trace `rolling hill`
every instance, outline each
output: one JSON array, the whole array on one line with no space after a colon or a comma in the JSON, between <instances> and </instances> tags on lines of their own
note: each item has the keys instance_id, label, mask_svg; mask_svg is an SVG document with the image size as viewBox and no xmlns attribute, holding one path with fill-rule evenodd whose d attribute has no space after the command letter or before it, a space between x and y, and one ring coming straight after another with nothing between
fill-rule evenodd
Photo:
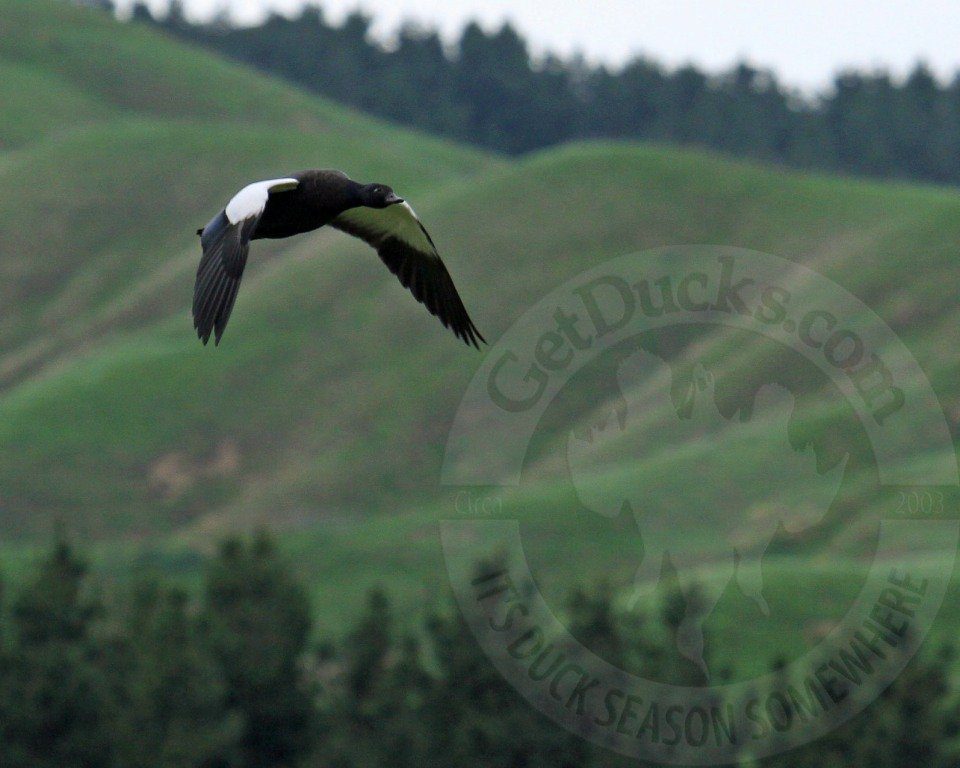
<instances>
[{"instance_id":1,"label":"rolling hill","mask_svg":"<svg viewBox=\"0 0 960 768\"><path fill-rule=\"evenodd\" d=\"M960 421L960 311L954 290L960 239L960 195L952 191L803 175L665 147L596 143L564 147L509 162L356 114L138 27L51 0L0 0L0 28L18 30L0 41L0 186L0 266L0 526L13 564L61 523L85 541L94 541L102 573L118 575L153 565L190 581L210 543L224 533L264 523L278 528L332 622L347 611L358 592L387 575L409 603L442 579L435 521L450 514L450 492L438 486L443 446L460 399L483 357L461 345L412 301L365 247L333 232L255 247L229 331L218 349L200 347L190 326L189 305L198 252L194 231L244 182L305 167L340 167L355 177L388 182L414 203L436 239L479 328L493 343L536 301L579 272L626 253L680 243L731 245L769 252L813 268L867 302L903 339L932 382L956 443ZM626 521L605 521L585 510L567 476L564 455L571 430L601 421L617 403L607 371L587 371L545 417L525 467L527 482L504 502L523 521L532 559L566 585L607 575L628 584L639 553ZM840 602L860 572L888 498L872 491L873 464L855 433L842 490L822 525L804 534L804 556L795 559L785 536L771 589L784 595L801 571L817 590L835 557L846 576L835 585ZM697 364L772 378L785 361L773 347L741 348L739 338L704 326L673 340L676 369L689 372ZM647 447L643 463L659 472L678 471L676 446L655 440L670 406L640 420L610 452L592 482L610 488L637 466L636 440ZM793 425L806 442L828 451L837 421L826 385L814 380ZM759 430L740 453L698 463L709 478L744 462L762 463L781 436ZM693 519L677 535L693 536L709 564L715 537ZM495 463L498 436L477 428L480 455ZM775 489L782 498L803 498L800 481Z\"/></svg>"},{"instance_id":2,"label":"rolling hill","mask_svg":"<svg viewBox=\"0 0 960 768\"><path fill-rule=\"evenodd\" d=\"M174 329L188 317L182 297L190 294L196 244L193 232L242 182L282 169L337 165L363 179L379 172L414 195L498 165L496 159L386 125L313 98L134 26L121 25L101 14L56 2L13 2L0 3L2 28L19 30L0 42L0 66L13 75L5 84L16 97L0 109L0 172L4 184L21 192L0 202L0 228L5 236L0 251L3 275L0 317L0 381L10 397L32 400L31 387L54 385L51 373L78 359L90 359L91 349L175 317ZM82 454L84 411L118 428L120 400L102 407L89 400L47 435L67 475L88 476L90 489L105 485L85 468L68 465ZM23 503L50 511L56 484L35 476L4 494L10 509ZM66 476L55 515L113 505L98 491L75 495L73 481ZM48 450L16 429L7 436L25 447L6 476L32 474L19 462ZM266 248L250 277L290 250ZM115 455L124 474L133 465ZM132 462L146 458L133 452L127 455ZM105 535L110 525L94 525Z\"/></svg>"}]
</instances>

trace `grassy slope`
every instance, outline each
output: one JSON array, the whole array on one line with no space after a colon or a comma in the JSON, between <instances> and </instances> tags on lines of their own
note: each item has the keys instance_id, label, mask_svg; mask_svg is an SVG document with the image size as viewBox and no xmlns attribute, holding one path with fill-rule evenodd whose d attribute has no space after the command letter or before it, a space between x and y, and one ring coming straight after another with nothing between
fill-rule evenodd
<instances>
[{"instance_id":1,"label":"grassy slope","mask_svg":"<svg viewBox=\"0 0 960 768\"><path fill-rule=\"evenodd\" d=\"M451 515L452 498L436 486L443 436L473 368L470 357L429 322L371 262L353 262L353 244L329 238L326 269L305 258L321 247L309 238L252 280L240 302L231 335L215 357L197 348L182 320L169 321L123 338L62 370L49 381L26 384L11 394L3 421L25 444L61 447L70 465L94 448L108 453L68 476L63 465L46 472L47 488L102 493L103 467L117 467L99 509L85 512L83 522L118 530L145 506L173 516L197 509L158 555L137 546L106 550L103 568L114 574L148 562L190 579L211 535L264 520L299 524L287 538L290 553L316 591L318 609L329 627L339 626L366 587L385 581L409 606L443 590L445 575L437 543L436 520ZM942 354L944 330L955 326L958 312L941 290L955 266L949 243L960 235L955 194L786 175L682 152L623 146L579 146L545 154L476 182L425 195L422 207L448 252L485 254L454 267L491 338L495 338L541 293L603 258L672 241L738 243L802 259L869 300L904 336L933 381L956 430L956 361ZM567 584L609 577L625 585L637 564L638 538L623 520L611 522L585 511L550 459L561 454L567 428L546 434L530 472L538 481L507 501L508 514L519 513L530 557L557 600ZM774 618L764 631L774 637L783 619L807 629L823 617L821 599L840 606L856 585L881 499L858 500L855 473L840 498L851 500L827 542L765 565ZM215 481L199 479L174 500L152 501L136 468L174 450L202 459L228 436L240 446L244 472ZM896 264L903 242L931 242L924 251L926 275L915 281L917 294L902 289L912 266ZM814 603L786 599L812 562L828 572L838 556L846 577L835 583L824 573L807 584ZM761 434L730 462L758 464L783 434ZM742 600L734 590L715 620L733 631ZM610 474L631 469L637 455L628 449L609 463ZM704 335L697 354L727 349L725 339ZM340 290L362 278L377 288L369 295ZM497 280L502 262L510 260L518 277L511 283ZM67 445L55 425L71 421L77 443ZM708 556L713 542L709 528L699 542ZM702 471L723 472L724 462L712 461ZM803 494L802 487L781 489L784 496ZM116 510L117 520L104 519L100 509ZM622 198L624 188L638 190L633 201ZM416 349L418 365L410 366L409 349ZM678 527L689 543L691 524ZM522 212L531 199L537 215ZM166 413L161 427L151 416Z\"/></svg>"},{"instance_id":2,"label":"grassy slope","mask_svg":"<svg viewBox=\"0 0 960 768\"><path fill-rule=\"evenodd\" d=\"M689 152L625 145L581 145L550 151L508 167L496 160L364 118L147 32L53 2L0 1L0 26L24 31L0 40L0 71L11 96L0 102L0 185L20 192L0 200L0 448L0 526L10 537L43 534L57 518L85 536L125 539L96 549L102 573L119 575L153 566L192 581L212 535L266 520L289 528L288 549L316 591L318 609L332 626L347 615L363 588L385 580L411 605L444 585L435 521L450 514L451 499L437 484L443 441L456 405L479 360L423 313L363 247L326 232L282 244L258 245L223 347L200 349L186 316L197 249L192 233L241 181L299 167L337 165L360 177L385 179L413 199L435 235L481 329L493 341L533 302L586 267L633 250L677 243L722 243L768 251L809 264L866 300L903 336L933 382L955 433L960 415L957 359L958 309L951 293L960 233L960 198L950 192L788 174ZM627 583L637 560L637 541L622 528L581 509L559 466L569 422L548 419L528 469L533 482L509 503L521 518L532 558L545 574L564 574L554 586L608 576ZM880 499L858 500L855 472L813 563L846 554L842 571L856 573ZM688 361L732 359L753 369L776 368L779 358L749 359L723 336L704 330L689 344ZM811 560L784 555L770 568L771 593L785 596ZM597 484L612 483L637 460L627 448L611 457ZM594 412L573 414L583 423L610 408L610 400L580 391L571 401L597 403ZM757 461L774 447L761 435L735 462ZM169 534L161 548L133 543L138 534ZM847 595L850 578L809 585ZM801 625L807 604L779 601ZM653 413L633 436L643 438L665 414ZM716 620L734 628L737 602ZM805 417L813 433L824 413L815 407ZM495 458L495 436L476 435ZM22 562L24 550L14 547L7 560Z\"/></svg>"},{"instance_id":3,"label":"grassy slope","mask_svg":"<svg viewBox=\"0 0 960 768\"><path fill-rule=\"evenodd\" d=\"M64 318L88 320L99 311L102 324L125 320L118 303L154 299L136 311L140 321L162 316L167 298L157 290L177 277L176 258L194 246L193 232L238 184L264 173L335 163L358 175L386 171L417 191L471 173L492 162L481 154L380 123L132 25L120 25L104 15L53 1L1 0L0 25L9 32L0 41L0 105L0 172L7 189L17 189L0 204L4 285L0 292L0 337L7 376L17 374L14 358L29 358L28 348L37 336L80 334L89 339L89 327L65 329ZM44 338L45 347L59 339Z\"/></svg>"},{"instance_id":4,"label":"grassy slope","mask_svg":"<svg viewBox=\"0 0 960 768\"><path fill-rule=\"evenodd\" d=\"M28 402L75 359L87 359L100 345L174 316L173 328L188 329L188 307L197 255L194 232L243 181L305 167L339 167L361 178L382 177L413 196L499 163L490 157L372 120L139 28L63 3L1 0L0 27L18 32L0 40L0 68L11 76L2 87L10 92L0 113L0 183L18 192L0 200L0 381L8 405ZM114 525L136 530L157 511L155 506L124 522L132 507L107 488L115 481L101 461L143 476L144 465L134 469L115 453L82 447L101 430L143 434L136 412L124 420L125 402L136 411L142 403L103 388L103 403L87 398L69 402L69 412L37 440L10 424L7 439L20 446L0 471L10 481L3 494L9 533L24 530L14 509L90 516L90 531L106 535ZM28 467L33 461L59 462L64 476L49 486ZM291 249L282 246L264 249L251 266L250 280ZM87 416L102 420L101 427L85 430ZM117 510L100 518L102 508Z\"/></svg>"},{"instance_id":5,"label":"grassy slope","mask_svg":"<svg viewBox=\"0 0 960 768\"><path fill-rule=\"evenodd\" d=\"M363 248L323 232L271 250L272 262L246 282L226 343L216 352L196 345L182 315L114 337L79 357L58 358L57 376L40 375L12 389L1 406L0 440L31 447L0 468L6 483L26 483L6 512L10 524L50 507L69 515L72 497L83 488L77 516L94 530L134 530L147 518L153 530L169 529L186 520L234 520L233 512L270 510L269 517L293 522L380 510L436 495L437 468L445 431L476 359L427 319L373 259L353 259ZM867 299L898 329L916 337L910 346L933 380L955 425L958 395L950 385L957 363L941 354L943 329L952 327L957 310L939 286L947 284L954 262L947 244L960 238L958 199L953 193L881 187L792 176L685 153L633 147L583 146L543 155L483 180L423 193L417 201L447 254L483 329L494 339L541 293L603 258L672 241L733 243L801 258ZM174 454L192 481L171 498L157 498L148 478L157 461ZM935 232L944 241L921 250L926 293L904 296L905 273L916 272L916 263L897 262L904 243L930 241ZM226 443L236 448L243 470L212 483L202 481L203 465ZM182 255L181 292L188 293L191 256ZM510 263L514 279L499 280L503 263ZM323 250L324 261L305 258Z\"/></svg>"}]
</instances>

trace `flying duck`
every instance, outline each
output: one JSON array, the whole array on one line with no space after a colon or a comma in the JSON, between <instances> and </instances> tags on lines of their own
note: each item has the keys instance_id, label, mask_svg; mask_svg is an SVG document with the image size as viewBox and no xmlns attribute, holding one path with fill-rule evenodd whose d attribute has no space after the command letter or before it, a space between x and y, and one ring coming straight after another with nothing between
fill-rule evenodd
<instances>
[{"instance_id":1,"label":"flying duck","mask_svg":"<svg viewBox=\"0 0 960 768\"><path fill-rule=\"evenodd\" d=\"M360 184L338 170L308 170L283 178L256 182L241 189L205 227L199 231L203 253L196 277L193 305L194 328L205 345L213 332L218 345L231 314L247 259L250 241L263 238L285 238L329 225L365 241L376 250L381 259L420 302L460 339L479 348L479 342L485 341L472 322L433 241L410 205L385 184Z\"/></svg>"}]
</instances>

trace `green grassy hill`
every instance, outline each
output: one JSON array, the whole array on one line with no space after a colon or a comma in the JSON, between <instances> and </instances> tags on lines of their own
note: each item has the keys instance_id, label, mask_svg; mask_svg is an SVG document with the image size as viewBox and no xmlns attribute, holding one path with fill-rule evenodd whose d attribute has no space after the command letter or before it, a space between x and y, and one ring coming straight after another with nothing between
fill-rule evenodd
<instances>
[{"instance_id":1,"label":"green grassy hill","mask_svg":"<svg viewBox=\"0 0 960 768\"><path fill-rule=\"evenodd\" d=\"M5 187L18 192L1 200L0 377L8 403L28 404L77 360L92 361L94 348L129 343L130 335L174 318L170 328L185 328L197 247L194 233L238 186L252 178L307 167L340 167L363 179L381 175L414 196L499 164L479 153L383 124L276 83L152 33L64 3L0 2L0 25L10 33L0 43L0 67L12 77L3 81L13 97L0 102L0 176ZM157 498L139 514L132 508L146 499L137 491L118 507L112 491L77 494L73 479L86 476L88 488L106 488L98 470L74 462L86 452L89 459L114 461L123 475L138 461L140 478L150 463L149 455L130 450L126 459L79 447L99 430L119 428L121 399L138 410L144 403L135 392L111 393L99 388L110 403L102 407L87 398L72 405L66 422L38 430L47 437L21 435L12 421L7 438L24 446L3 474L20 478L5 495L4 521L12 531L43 530L59 514L72 524L94 509L116 508L87 530L103 535L120 530L170 529L170 522L157 519ZM22 462L55 460L63 474L55 483L33 475ZM291 249L265 247L252 265L251 280ZM22 525L14 520L25 513L40 525ZM143 426L131 421L131 432L141 433ZM331 283L326 292L336 294L342 287ZM111 426L95 427L89 415ZM178 338L189 349L188 333ZM122 475L106 481L124 483ZM206 408L204 397L194 407Z\"/></svg>"},{"instance_id":2,"label":"green grassy hill","mask_svg":"<svg viewBox=\"0 0 960 768\"><path fill-rule=\"evenodd\" d=\"M226 532L265 523L275 526L316 590L318 609L334 622L366 587L384 580L411 605L444 581L435 523L450 514L451 494L438 486L443 445L458 403L482 356L460 344L421 309L365 247L337 233L321 232L287 242L256 244L231 324L220 348L202 348L192 332L189 309L198 250L194 233L242 183L306 167L339 167L359 178L386 181L412 200L430 228L481 331L494 343L530 305L586 268L631 251L681 243L732 245L771 252L814 268L862 298L904 339L934 385L956 442L960 420L959 308L954 289L960 239L960 194L948 191L807 176L659 147L591 143L553 150L512 163L371 120L132 25L50 0L0 0L0 46L0 219L0 527L14 565L59 522L85 540L94 540L102 574L156 567L190 581L211 542ZM614 407L617 394L585 374L546 417L528 460L526 484L506 502L522 521L532 560L565 585L607 576L628 584L640 550L628 520L608 521L585 510L565 474L564 453L572 426L594 424ZM831 514L808 537L799 560L783 541L770 589L783 597L811 564L859 574L884 498L864 491L873 470L868 458L854 456ZM645 445L642 464L655 474L690 472L690 455L655 438L669 411L649 412L606 457L593 482L611 488L637 466L636 440ZM783 366L776 349L744 350L731 335L698 327L676 342L673 357L682 371L699 364L767 375ZM815 381L794 426L821 448L829 442L833 402ZM707 477L763 460L783 436L758 429L741 454L693 459ZM698 540L708 564L716 537L693 516L680 514L676 534ZM817 569L809 587L847 593L856 575L832 582ZM475 439L495 462L498 437L479 428ZM803 498L800 481L774 490L779 498ZM795 605L790 620L803 624L803 604Z\"/></svg>"}]
</instances>

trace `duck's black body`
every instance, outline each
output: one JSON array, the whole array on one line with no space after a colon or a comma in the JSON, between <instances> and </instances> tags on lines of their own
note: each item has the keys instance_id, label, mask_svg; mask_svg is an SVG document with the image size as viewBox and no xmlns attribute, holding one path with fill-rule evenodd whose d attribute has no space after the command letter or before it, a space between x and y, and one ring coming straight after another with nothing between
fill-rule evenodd
<instances>
[{"instance_id":1,"label":"duck's black body","mask_svg":"<svg viewBox=\"0 0 960 768\"><path fill-rule=\"evenodd\" d=\"M378 184L361 185L338 171L303 171L281 179L256 183L242 189L219 214L200 232L203 255L197 274L193 310L195 327L201 340L206 344L212 332L218 345L233 307L252 239L285 238L330 225L362 239L376 249L381 258L406 288L461 339L476 346L483 339L471 321L431 238L411 208L387 186Z\"/></svg>"},{"instance_id":2,"label":"duck's black body","mask_svg":"<svg viewBox=\"0 0 960 768\"><path fill-rule=\"evenodd\" d=\"M251 239L284 238L314 230L326 225L346 210L362 205L362 185L335 171L309 171L291 175L300 182L296 188L285 192L271 194Z\"/></svg>"}]
</instances>

